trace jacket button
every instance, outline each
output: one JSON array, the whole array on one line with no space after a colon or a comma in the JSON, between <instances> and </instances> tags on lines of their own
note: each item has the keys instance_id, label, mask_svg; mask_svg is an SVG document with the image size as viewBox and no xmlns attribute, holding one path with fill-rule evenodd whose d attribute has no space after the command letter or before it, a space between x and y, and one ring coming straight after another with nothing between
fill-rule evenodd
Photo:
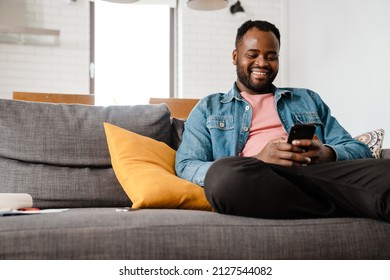
<instances>
[{"instance_id":1,"label":"jacket button","mask_svg":"<svg viewBox=\"0 0 390 280\"><path fill-rule=\"evenodd\" d=\"M243 129L246 133L249 129L248 127L244 127Z\"/></svg>"},{"instance_id":2,"label":"jacket button","mask_svg":"<svg viewBox=\"0 0 390 280\"><path fill-rule=\"evenodd\" d=\"M220 122L219 125L221 128L225 127L225 124L222 122Z\"/></svg>"},{"instance_id":3,"label":"jacket button","mask_svg":"<svg viewBox=\"0 0 390 280\"><path fill-rule=\"evenodd\" d=\"M251 108L250 107L248 104L245 108L246 112L247 111Z\"/></svg>"}]
</instances>

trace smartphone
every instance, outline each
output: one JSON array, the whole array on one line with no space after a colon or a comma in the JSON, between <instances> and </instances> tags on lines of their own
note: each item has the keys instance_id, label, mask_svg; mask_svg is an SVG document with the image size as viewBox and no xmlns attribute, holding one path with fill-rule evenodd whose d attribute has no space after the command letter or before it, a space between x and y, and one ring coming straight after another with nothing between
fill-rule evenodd
<instances>
[{"instance_id":1,"label":"smartphone","mask_svg":"<svg viewBox=\"0 0 390 280\"><path fill-rule=\"evenodd\" d=\"M315 124L295 124L291 129L289 135L288 140L287 142L291 144L293 140L302 139L313 139L316 127Z\"/></svg>"}]
</instances>

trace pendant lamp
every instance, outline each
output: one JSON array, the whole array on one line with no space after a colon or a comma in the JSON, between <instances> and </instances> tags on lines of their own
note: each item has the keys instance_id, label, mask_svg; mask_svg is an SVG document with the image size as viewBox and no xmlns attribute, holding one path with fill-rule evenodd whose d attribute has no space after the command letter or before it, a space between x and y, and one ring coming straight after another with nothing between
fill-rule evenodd
<instances>
[{"instance_id":1,"label":"pendant lamp","mask_svg":"<svg viewBox=\"0 0 390 280\"><path fill-rule=\"evenodd\" d=\"M130 3L134 3L140 1L138 0L103 0L107 2L118 3L123 3L121 4Z\"/></svg>"},{"instance_id":2,"label":"pendant lamp","mask_svg":"<svg viewBox=\"0 0 390 280\"><path fill-rule=\"evenodd\" d=\"M188 0L187 2L187 6L192 9L199 10L207 11L208 10L217 10L225 8L229 5L228 0Z\"/></svg>"}]
</instances>

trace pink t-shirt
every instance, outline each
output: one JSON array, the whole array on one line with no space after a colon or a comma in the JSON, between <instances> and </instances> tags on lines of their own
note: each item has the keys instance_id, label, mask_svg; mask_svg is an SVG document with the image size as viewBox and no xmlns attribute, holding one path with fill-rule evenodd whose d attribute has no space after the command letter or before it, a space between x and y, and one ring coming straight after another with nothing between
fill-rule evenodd
<instances>
[{"instance_id":1,"label":"pink t-shirt","mask_svg":"<svg viewBox=\"0 0 390 280\"><path fill-rule=\"evenodd\" d=\"M259 153L268 142L279 137L284 137L287 139L288 135L281 122L276 110L274 97L272 93L265 94L252 95L242 91L241 94L244 98L252 107L252 120L248 140L241 154L243 156L253 156Z\"/></svg>"}]
</instances>

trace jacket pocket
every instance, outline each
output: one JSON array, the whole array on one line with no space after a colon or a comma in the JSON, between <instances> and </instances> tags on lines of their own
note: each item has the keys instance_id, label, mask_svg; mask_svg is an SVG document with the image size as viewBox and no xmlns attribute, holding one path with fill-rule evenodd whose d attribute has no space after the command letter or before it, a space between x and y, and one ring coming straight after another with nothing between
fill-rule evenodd
<instances>
[{"instance_id":1,"label":"jacket pocket","mask_svg":"<svg viewBox=\"0 0 390 280\"><path fill-rule=\"evenodd\" d=\"M302 113L293 113L294 123L305 124L313 124L320 125L322 126L323 124L320 118L316 112L306 112Z\"/></svg>"},{"instance_id":2,"label":"jacket pocket","mask_svg":"<svg viewBox=\"0 0 390 280\"><path fill-rule=\"evenodd\" d=\"M209 117L208 117L206 125L208 129L231 130L235 129L234 128L234 120L233 116L211 116Z\"/></svg>"}]
</instances>

